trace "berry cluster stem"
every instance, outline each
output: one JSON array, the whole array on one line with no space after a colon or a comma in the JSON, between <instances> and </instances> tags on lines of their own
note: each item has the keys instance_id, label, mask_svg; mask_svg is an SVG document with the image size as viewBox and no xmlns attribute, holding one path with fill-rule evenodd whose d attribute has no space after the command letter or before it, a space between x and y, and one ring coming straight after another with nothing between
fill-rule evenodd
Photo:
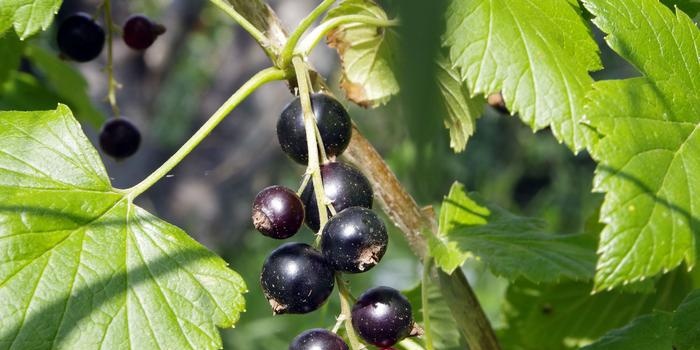
<instances>
[{"instance_id":1,"label":"berry cluster stem","mask_svg":"<svg viewBox=\"0 0 700 350\"><path fill-rule=\"evenodd\" d=\"M119 86L119 84L114 77L113 60L113 22L111 12L111 0L104 0L104 19L106 23L107 35L107 64L105 69L108 76L108 94L107 98L115 118L120 116L120 111L116 99L116 90Z\"/></svg>"},{"instance_id":2,"label":"berry cluster stem","mask_svg":"<svg viewBox=\"0 0 700 350\"><path fill-rule=\"evenodd\" d=\"M266 83L285 79L287 77L284 71L274 68L268 68L259 72L240 87L200 128L179 150L157 169L145 179L135 186L126 190L129 199L132 200L145 191L166 175L186 157L196 146L200 144L225 117L246 98L253 92Z\"/></svg>"},{"instance_id":3,"label":"berry cluster stem","mask_svg":"<svg viewBox=\"0 0 700 350\"><path fill-rule=\"evenodd\" d=\"M430 304L428 298L428 285L431 280L432 262L433 262L431 257L426 257L423 263L421 290L421 298L423 322L425 349L428 350L434 350L432 330L430 318Z\"/></svg>"},{"instance_id":4,"label":"berry cluster stem","mask_svg":"<svg viewBox=\"0 0 700 350\"><path fill-rule=\"evenodd\" d=\"M351 304L355 301L347 287L341 273L336 273L336 283L338 287L341 306L341 311L345 324L346 333L352 350L359 350L363 348L353 327L352 322L352 313Z\"/></svg>"},{"instance_id":5,"label":"berry cluster stem","mask_svg":"<svg viewBox=\"0 0 700 350\"><path fill-rule=\"evenodd\" d=\"M308 29L336 0L324 0L304 18L290 35L281 52L279 59L279 67L283 69L289 65L290 59L291 61L298 42L301 37Z\"/></svg>"},{"instance_id":6,"label":"berry cluster stem","mask_svg":"<svg viewBox=\"0 0 700 350\"><path fill-rule=\"evenodd\" d=\"M310 174L319 211L319 216L320 224L319 235L328 220L328 216L325 203L325 194L320 169L318 145L316 134L316 124L310 98L310 89L308 68L300 56L295 56L292 60L299 88L299 94L304 118L304 122L307 142L308 158L307 174Z\"/></svg>"},{"instance_id":7,"label":"berry cluster stem","mask_svg":"<svg viewBox=\"0 0 700 350\"><path fill-rule=\"evenodd\" d=\"M259 30L233 7L230 3L225 0L210 0L213 4L221 9L253 37L264 50L269 57L274 57L274 54L270 50L269 39L264 33Z\"/></svg>"},{"instance_id":8,"label":"berry cluster stem","mask_svg":"<svg viewBox=\"0 0 700 350\"><path fill-rule=\"evenodd\" d=\"M388 27L397 26L400 22L396 20L381 19L364 15L346 15L344 16L336 17L322 23L309 32L299 44L296 50L296 53L308 56L321 39L327 35L327 34L341 25L351 23L357 25L363 25L363 24L381 27Z\"/></svg>"}]
</instances>

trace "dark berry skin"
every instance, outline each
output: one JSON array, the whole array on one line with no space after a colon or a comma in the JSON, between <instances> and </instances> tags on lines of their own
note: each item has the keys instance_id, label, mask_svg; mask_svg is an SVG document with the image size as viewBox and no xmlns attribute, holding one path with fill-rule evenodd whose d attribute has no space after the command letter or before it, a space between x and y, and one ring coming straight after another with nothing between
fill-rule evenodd
<instances>
[{"instance_id":1,"label":"dark berry skin","mask_svg":"<svg viewBox=\"0 0 700 350\"><path fill-rule=\"evenodd\" d=\"M340 102L328 95L321 93L311 94L311 102L319 132L323 141L325 152L328 157L340 155L347 147L350 141L352 130L351 121L347 111ZM308 161L308 152L303 115L300 98L298 97L287 105L282 112L277 124L277 134L279 143L282 149L290 158L299 163L306 165Z\"/></svg>"},{"instance_id":2,"label":"dark berry skin","mask_svg":"<svg viewBox=\"0 0 700 350\"><path fill-rule=\"evenodd\" d=\"M138 150L141 140L141 136L139 130L130 122L123 118L115 118L106 122L103 126L99 136L99 141L101 149L108 155L117 159L121 159L131 156Z\"/></svg>"},{"instance_id":3,"label":"dark berry skin","mask_svg":"<svg viewBox=\"0 0 700 350\"><path fill-rule=\"evenodd\" d=\"M304 208L300 199L294 191L282 186L270 186L259 192L255 198L252 209L252 219L256 229L266 236L277 239L285 239L290 237L297 233L304 221Z\"/></svg>"},{"instance_id":4,"label":"dark berry skin","mask_svg":"<svg viewBox=\"0 0 700 350\"><path fill-rule=\"evenodd\" d=\"M304 314L318 309L327 299L334 287L334 272L323 256L309 245L301 243L286 243L275 250L270 254L264 263L261 275L261 285L266 297L270 303L274 314Z\"/></svg>"},{"instance_id":5,"label":"dark berry skin","mask_svg":"<svg viewBox=\"0 0 700 350\"><path fill-rule=\"evenodd\" d=\"M349 350L348 345L337 335L327 330L318 328L320 329L314 329L308 330L298 335L292 342L289 347L289 350Z\"/></svg>"},{"instance_id":6,"label":"dark berry skin","mask_svg":"<svg viewBox=\"0 0 700 350\"><path fill-rule=\"evenodd\" d=\"M372 209L373 201L373 191L371 185L365 176L356 168L346 163L338 162L332 162L321 166L321 173L326 197L330 200L336 213L353 206L359 206ZM305 205L306 211L306 225L315 232L319 231L320 222L318 208L315 195L311 181L309 181L301 196L302 201Z\"/></svg>"},{"instance_id":7,"label":"dark berry skin","mask_svg":"<svg viewBox=\"0 0 700 350\"><path fill-rule=\"evenodd\" d=\"M86 62L95 59L101 52L105 42L105 33L100 24L95 21L86 13L78 12L68 17L59 25L57 33L57 44L62 54L71 59L78 62Z\"/></svg>"},{"instance_id":8,"label":"dark berry skin","mask_svg":"<svg viewBox=\"0 0 700 350\"><path fill-rule=\"evenodd\" d=\"M153 44L157 37L165 32L165 27L154 22L144 15L132 15L127 20L123 26L123 39L127 46L135 50L145 50Z\"/></svg>"},{"instance_id":9,"label":"dark berry skin","mask_svg":"<svg viewBox=\"0 0 700 350\"><path fill-rule=\"evenodd\" d=\"M407 299L398 291L389 287L378 287L367 290L359 297L352 310L352 323L359 336L367 342L379 347L390 347L406 337L409 336L413 328L413 324L411 306Z\"/></svg>"},{"instance_id":10,"label":"dark berry skin","mask_svg":"<svg viewBox=\"0 0 700 350\"><path fill-rule=\"evenodd\" d=\"M336 271L351 273L358 273L367 271L373 267L380 261L387 249L388 239L386 228L383 222L372 210L361 207L349 207L331 218L323 230L321 245L321 250L326 259Z\"/></svg>"}]
</instances>

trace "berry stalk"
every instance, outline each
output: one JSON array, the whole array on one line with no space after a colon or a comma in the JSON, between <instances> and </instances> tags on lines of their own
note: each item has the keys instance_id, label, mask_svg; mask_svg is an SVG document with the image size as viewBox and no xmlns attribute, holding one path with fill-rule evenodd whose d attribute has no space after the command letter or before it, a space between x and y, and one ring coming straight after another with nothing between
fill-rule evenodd
<instances>
[{"instance_id":1,"label":"berry stalk","mask_svg":"<svg viewBox=\"0 0 700 350\"><path fill-rule=\"evenodd\" d=\"M108 94L107 98L113 113L114 117L120 117L120 111L116 99L116 90L119 86L119 83L114 79L113 60L113 23L111 13L111 0L105 0L104 5L104 18L106 23L107 35L107 65L105 69L108 76Z\"/></svg>"},{"instance_id":2,"label":"berry stalk","mask_svg":"<svg viewBox=\"0 0 700 350\"><path fill-rule=\"evenodd\" d=\"M316 127L315 118L310 99L310 89L308 69L300 56L295 56L292 60L296 74L299 88L299 94L304 118L304 122L307 141L308 159L307 174L310 174L313 186L315 190L316 199L319 210L319 216L320 224L319 235L328 220L328 216L325 203L326 201L320 169L319 155L316 134Z\"/></svg>"},{"instance_id":3,"label":"berry stalk","mask_svg":"<svg viewBox=\"0 0 700 350\"><path fill-rule=\"evenodd\" d=\"M336 273L336 282L339 292L341 307L341 311L344 321L348 339L352 350L361 350L363 347L359 340L352 323L352 309L351 302L354 303L354 299L348 289L345 282L342 278L342 273Z\"/></svg>"},{"instance_id":4,"label":"berry stalk","mask_svg":"<svg viewBox=\"0 0 700 350\"><path fill-rule=\"evenodd\" d=\"M146 178L138 184L127 190L129 200L132 200L144 192L172 170L176 166L197 146L208 136L211 132L225 117L254 91L266 83L285 79L287 77L284 71L272 67L260 71L240 87L207 121L179 150L157 169Z\"/></svg>"},{"instance_id":5,"label":"berry stalk","mask_svg":"<svg viewBox=\"0 0 700 350\"><path fill-rule=\"evenodd\" d=\"M320 4L300 22L294 31L290 35L282 50L282 51L279 57L279 63L278 67L285 69L288 65L294 54L295 49L300 38L315 21L319 17L336 1L334 0L325 0Z\"/></svg>"},{"instance_id":6,"label":"berry stalk","mask_svg":"<svg viewBox=\"0 0 700 350\"><path fill-rule=\"evenodd\" d=\"M270 50L269 39L264 33L259 30L243 16L229 3L225 0L211 0L211 2L222 10L227 14L245 30L252 36L265 51L268 57L275 57L274 53Z\"/></svg>"},{"instance_id":7,"label":"berry stalk","mask_svg":"<svg viewBox=\"0 0 700 350\"><path fill-rule=\"evenodd\" d=\"M352 23L358 25L364 24L382 27L390 27L397 26L400 22L397 20L393 20L381 19L364 15L346 15L344 16L336 17L322 23L316 27L303 38L295 51L296 54L308 56L316 45L330 32L339 26Z\"/></svg>"}]
</instances>

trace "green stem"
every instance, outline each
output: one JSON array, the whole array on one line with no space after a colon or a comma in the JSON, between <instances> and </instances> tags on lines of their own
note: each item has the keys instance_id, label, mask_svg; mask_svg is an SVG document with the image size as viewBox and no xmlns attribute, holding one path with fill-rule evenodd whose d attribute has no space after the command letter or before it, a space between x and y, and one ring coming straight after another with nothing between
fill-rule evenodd
<instances>
[{"instance_id":1,"label":"green stem","mask_svg":"<svg viewBox=\"0 0 700 350\"><path fill-rule=\"evenodd\" d=\"M273 57L272 53L269 50L269 39L264 33L259 30L236 10L228 1L224 0L210 0L212 3L221 9L227 14L254 38L270 57Z\"/></svg>"},{"instance_id":2,"label":"green stem","mask_svg":"<svg viewBox=\"0 0 700 350\"><path fill-rule=\"evenodd\" d=\"M434 347L432 337L432 331L430 319L429 305L428 294L428 285L431 281L432 259L431 257L427 257L423 263L423 267L421 289L421 298L423 319L424 339L426 350L434 350Z\"/></svg>"},{"instance_id":3,"label":"green stem","mask_svg":"<svg viewBox=\"0 0 700 350\"><path fill-rule=\"evenodd\" d=\"M281 70L274 68L268 68L259 72L250 79L237 90L207 121L182 147L157 169L145 179L135 186L126 190L128 194L129 199L132 200L141 194L166 175L190 153L201 141L205 139L216 126L237 106L254 91L261 86L272 81L282 80L286 78L286 74Z\"/></svg>"},{"instance_id":4,"label":"green stem","mask_svg":"<svg viewBox=\"0 0 700 350\"><path fill-rule=\"evenodd\" d=\"M106 70L108 77L108 101L112 110L114 117L120 117L120 111L116 99L116 89L120 86L114 77L113 62L113 23L111 13L111 0L105 0L104 5L104 14L107 30L107 63Z\"/></svg>"},{"instance_id":5,"label":"green stem","mask_svg":"<svg viewBox=\"0 0 700 350\"><path fill-rule=\"evenodd\" d=\"M308 56L313 49L323 37L324 37L331 31L343 24L353 23L371 25L382 27L386 27L395 26L399 24L398 20L381 19L364 15L347 15L334 18L323 23L316 27L308 34L304 38L299 44L295 53Z\"/></svg>"},{"instance_id":6,"label":"green stem","mask_svg":"<svg viewBox=\"0 0 700 350\"><path fill-rule=\"evenodd\" d=\"M351 303L356 302L349 291L345 282L342 278L342 274L338 273L336 275L336 283L338 287L341 306L341 311L344 317L345 327L348 339L350 343L350 348L353 350L358 350L363 349L363 346L359 340L352 325L352 319L351 312L352 308Z\"/></svg>"},{"instance_id":7,"label":"green stem","mask_svg":"<svg viewBox=\"0 0 700 350\"><path fill-rule=\"evenodd\" d=\"M300 100L303 113L307 143L308 155L308 164L306 173L311 175L312 182L319 212L320 228L318 233L317 240L328 219L325 202L325 194L320 169L318 146L316 135L316 127L315 118L310 99L310 89L308 68L304 63L301 57L295 56L292 60L298 83Z\"/></svg>"},{"instance_id":8,"label":"green stem","mask_svg":"<svg viewBox=\"0 0 700 350\"><path fill-rule=\"evenodd\" d=\"M285 69L289 64L292 59L297 43L301 37L316 20L319 17L336 1L334 0L324 0L308 15L303 19L289 37L280 54L278 67Z\"/></svg>"}]
</instances>

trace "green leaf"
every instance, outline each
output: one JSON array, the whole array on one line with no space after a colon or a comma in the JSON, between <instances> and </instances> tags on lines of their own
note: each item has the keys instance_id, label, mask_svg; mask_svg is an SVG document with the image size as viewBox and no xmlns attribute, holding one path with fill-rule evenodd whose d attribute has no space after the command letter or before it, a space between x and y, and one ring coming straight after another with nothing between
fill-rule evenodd
<instances>
[{"instance_id":1,"label":"green leaf","mask_svg":"<svg viewBox=\"0 0 700 350\"><path fill-rule=\"evenodd\" d=\"M328 34L327 38L329 45L337 50L342 63L342 71L341 86L350 100L364 107L374 107L385 104L392 96L398 93L399 87L394 74L397 58L395 57L397 36L393 29L369 24L354 23L344 24ZM384 10L371 0L345 0L337 7L328 12L325 22L344 16L365 16L369 18L388 22L388 18Z\"/></svg>"},{"instance_id":2,"label":"green leaf","mask_svg":"<svg viewBox=\"0 0 700 350\"><path fill-rule=\"evenodd\" d=\"M674 317L672 322L672 326L674 330L674 344L679 349L700 349L700 290L695 290L687 297L674 313Z\"/></svg>"},{"instance_id":3,"label":"green leaf","mask_svg":"<svg viewBox=\"0 0 700 350\"><path fill-rule=\"evenodd\" d=\"M17 36L12 33L10 33L3 35L0 34L0 86L9 78L11 72L17 69L20 65L20 63L23 45Z\"/></svg>"},{"instance_id":4,"label":"green leaf","mask_svg":"<svg viewBox=\"0 0 700 350\"><path fill-rule=\"evenodd\" d=\"M20 38L24 39L41 30L46 30L51 23L63 0L3 0L0 4L0 35L12 27Z\"/></svg>"},{"instance_id":5,"label":"green leaf","mask_svg":"<svg viewBox=\"0 0 700 350\"><path fill-rule=\"evenodd\" d=\"M655 283L655 290L651 293L638 293L625 290L617 290L591 294L592 283L566 282L554 285L538 285L525 281L519 281L510 285L507 294L507 301L504 311L509 328L501 335L505 344L515 344L511 348L532 350L549 349L564 349L576 345L584 344L599 337L611 329L625 325L637 316L645 314L655 309L669 311L674 310L692 288L692 282L685 270L677 270L665 276ZM653 347L642 347L639 349L658 349ZM504 348L510 348L504 344Z\"/></svg>"},{"instance_id":6,"label":"green leaf","mask_svg":"<svg viewBox=\"0 0 700 350\"><path fill-rule=\"evenodd\" d=\"M104 114L101 110L97 109L88 93L88 85L83 75L69 64L59 59L55 53L49 52L37 46L30 46L26 49L25 54L40 72L44 81L45 87L50 90L58 96L57 102L67 104L74 112L77 119L83 122L86 122L96 128L100 128L106 118ZM24 110L33 109L38 109L28 104Z\"/></svg>"},{"instance_id":7,"label":"green leaf","mask_svg":"<svg viewBox=\"0 0 700 350\"><path fill-rule=\"evenodd\" d=\"M696 0L661 0L661 4L662 3L671 9L677 7L691 17L695 17L700 11L700 1Z\"/></svg>"},{"instance_id":8,"label":"green leaf","mask_svg":"<svg viewBox=\"0 0 700 350\"><path fill-rule=\"evenodd\" d=\"M438 68L436 77L445 108L446 114L444 119L445 127L449 129L450 135L450 147L456 152L460 152L464 150L469 139L474 132L476 120L481 116L485 102L482 96L472 97L466 84L462 82L458 72L453 68L446 57L439 55L437 62Z\"/></svg>"},{"instance_id":9,"label":"green leaf","mask_svg":"<svg viewBox=\"0 0 700 350\"><path fill-rule=\"evenodd\" d=\"M696 290L688 296L673 314L666 312L657 311L650 314L639 317L624 327L609 332L596 342L582 349L585 350L612 350L663 349L673 349L696 350L700 344L700 305L700 290Z\"/></svg>"},{"instance_id":10,"label":"green leaf","mask_svg":"<svg viewBox=\"0 0 700 350\"><path fill-rule=\"evenodd\" d=\"M8 80L0 87L0 110L9 110L50 109L55 108L60 99L53 92L49 90L31 74L15 71L10 73Z\"/></svg>"},{"instance_id":11,"label":"green leaf","mask_svg":"<svg viewBox=\"0 0 700 350\"><path fill-rule=\"evenodd\" d=\"M450 307L447 303L440 289L440 281L436 278L431 278L427 287L428 312L430 319L430 327L432 336L433 344L436 350L456 350L465 348L464 342L461 337L454 319L452 315ZM422 325L424 325L422 295L422 285L420 284L410 290L403 293L409 300L414 311L414 320Z\"/></svg>"},{"instance_id":12,"label":"green leaf","mask_svg":"<svg viewBox=\"0 0 700 350\"><path fill-rule=\"evenodd\" d=\"M486 95L501 91L509 110L516 113L535 130L550 126L557 139L576 151L588 146L593 142L585 127L579 124L583 114L584 98L592 82L588 72L601 68L597 45L591 37L587 25L580 15L580 8L575 0L528 0L522 1L500 0L477 0L471 1L451 0L447 13L447 21L443 44L450 48L450 58L460 70L462 79L466 81L472 93Z\"/></svg>"},{"instance_id":13,"label":"green leaf","mask_svg":"<svg viewBox=\"0 0 700 350\"><path fill-rule=\"evenodd\" d=\"M607 225L601 234L595 289L600 290L643 279L674 268L684 261L691 267L695 264L697 247L695 233L700 232L700 201L700 189L696 180L700 165L700 94L690 92L700 91L700 32L691 19L681 12L674 14L656 0L641 0L633 2L621 0L585 0L584 4L595 17L594 22L605 34L608 45L637 68L645 76L626 80L604 81L595 84L586 111L586 120L602 137L590 153L599 162L594 183L594 191L607 193L601 209L600 220Z\"/></svg>"},{"instance_id":14,"label":"green leaf","mask_svg":"<svg viewBox=\"0 0 700 350\"><path fill-rule=\"evenodd\" d=\"M622 328L613 331L607 334L597 342L589 346L584 347L585 350L626 350L649 349L674 349L672 338L672 330L670 325L672 317L670 313L664 312L655 312L652 314L643 316L636 319L628 325Z\"/></svg>"},{"instance_id":15,"label":"green leaf","mask_svg":"<svg viewBox=\"0 0 700 350\"><path fill-rule=\"evenodd\" d=\"M516 216L496 206L484 204L478 197L470 198L466 193L462 184L455 183L443 203L440 215L440 235L430 242L431 252L439 266L449 273L470 257L482 260L495 274L511 279L523 277L535 282L557 281L564 278L582 280L591 279L594 269L595 255L593 235L570 235L550 234L545 232L544 225L540 220Z\"/></svg>"},{"instance_id":16,"label":"green leaf","mask_svg":"<svg viewBox=\"0 0 700 350\"><path fill-rule=\"evenodd\" d=\"M223 345L215 326L230 327L235 323L244 307L243 293L246 287L239 275L227 268L226 263L192 239L183 231L159 219L133 204L128 192L112 188L102 163L67 107L60 105L55 111L33 112L0 112L0 348L45 349L147 348L176 349L218 349Z\"/></svg>"}]
</instances>

